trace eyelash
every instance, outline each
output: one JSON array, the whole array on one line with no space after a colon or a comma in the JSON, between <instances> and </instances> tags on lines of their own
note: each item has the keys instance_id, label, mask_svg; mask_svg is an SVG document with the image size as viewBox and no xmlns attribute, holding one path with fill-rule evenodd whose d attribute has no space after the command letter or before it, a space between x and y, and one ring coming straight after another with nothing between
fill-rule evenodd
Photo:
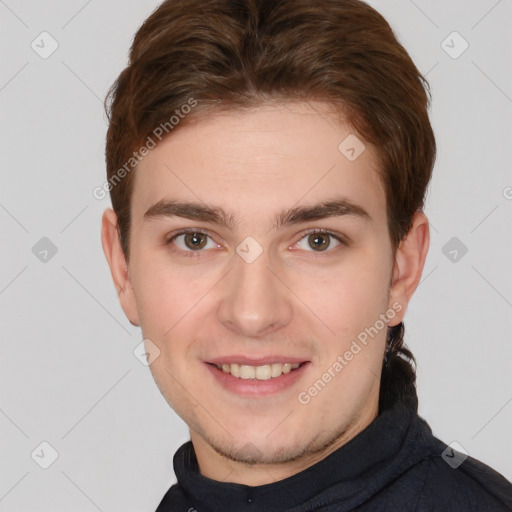
<instances>
[{"instance_id":1,"label":"eyelash","mask_svg":"<svg viewBox=\"0 0 512 512\"><path fill-rule=\"evenodd\" d=\"M312 228L305 231L302 235L298 242L307 236L313 234L322 234L330 236L340 243L342 245L346 247L347 243L344 237L326 229L320 228ZM165 243L165 245L170 245L178 236L189 234L196 234L205 235L213 240L209 233L201 230L189 228L188 229L184 229L170 237ZM178 249L176 250L181 253L186 257L198 257L203 250L199 250L195 251L191 250L185 251ZM323 253L327 254L331 253L336 249L329 251L328 249L325 251L306 251L309 252L317 252L321 255Z\"/></svg>"}]
</instances>

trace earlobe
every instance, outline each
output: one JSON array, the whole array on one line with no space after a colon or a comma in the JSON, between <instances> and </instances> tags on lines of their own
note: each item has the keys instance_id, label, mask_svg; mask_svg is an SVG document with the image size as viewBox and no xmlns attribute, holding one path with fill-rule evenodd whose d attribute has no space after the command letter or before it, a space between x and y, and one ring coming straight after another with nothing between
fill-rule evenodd
<instances>
[{"instance_id":1,"label":"earlobe","mask_svg":"<svg viewBox=\"0 0 512 512\"><path fill-rule=\"evenodd\" d=\"M140 326L133 287L126 259L122 249L117 228L117 217L115 213L112 209L108 208L103 212L101 235L102 247L110 269L112 277L123 311L132 325L136 326Z\"/></svg>"},{"instance_id":2,"label":"earlobe","mask_svg":"<svg viewBox=\"0 0 512 512\"><path fill-rule=\"evenodd\" d=\"M403 320L408 304L420 281L426 258L428 251L430 239L428 219L424 213L420 212L416 212L413 218L412 226L407 235L401 242L396 252L391 286L389 298L389 308L392 304L397 302L401 304L402 308L399 314L394 318L393 323L388 324L390 327L399 323Z\"/></svg>"}]
</instances>

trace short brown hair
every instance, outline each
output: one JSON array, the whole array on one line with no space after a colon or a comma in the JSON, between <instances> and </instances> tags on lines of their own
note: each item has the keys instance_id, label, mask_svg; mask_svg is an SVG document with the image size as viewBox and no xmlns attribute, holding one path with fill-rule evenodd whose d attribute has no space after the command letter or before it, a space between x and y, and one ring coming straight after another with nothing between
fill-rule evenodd
<instances>
[{"instance_id":1,"label":"short brown hair","mask_svg":"<svg viewBox=\"0 0 512 512\"><path fill-rule=\"evenodd\" d=\"M124 171L122 180L112 181L137 148L142 147L157 127L165 123L192 98L198 104L174 129L213 111L253 108L270 102L318 100L331 104L360 138L374 145L379 159L379 173L385 192L389 234L394 251L409 231L414 213L423 210L425 195L435 161L436 143L427 112L430 101L429 84L419 71L385 19L373 7L359 0L165 0L146 20L135 35L129 56L129 63L109 90L105 103L109 124L106 143L107 179L114 185L110 189L112 204L118 218L118 230L125 257L129 257L130 205L132 195L133 173ZM388 329L387 356L383 370L382 383L402 372L404 381L415 383L414 357L403 345L403 323ZM392 381L381 394L381 406L385 406ZM404 386L400 385L392 394L403 392Z\"/></svg>"}]
</instances>

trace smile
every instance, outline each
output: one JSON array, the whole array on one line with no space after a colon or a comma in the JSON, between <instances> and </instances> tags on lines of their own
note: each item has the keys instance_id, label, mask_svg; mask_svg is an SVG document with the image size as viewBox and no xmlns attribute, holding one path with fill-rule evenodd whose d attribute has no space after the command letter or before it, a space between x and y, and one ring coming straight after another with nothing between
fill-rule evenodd
<instances>
[{"instance_id":1,"label":"smile","mask_svg":"<svg viewBox=\"0 0 512 512\"><path fill-rule=\"evenodd\" d=\"M309 361L281 363L277 362L264 361L268 364L251 365L236 363L222 363L223 358L213 362L206 363L205 366L213 377L215 382L227 391L237 395L255 398L278 394L293 387L312 363ZM237 358L241 362L242 358Z\"/></svg>"},{"instance_id":2,"label":"smile","mask_svg":"<svg viewBox=\"0 0 512 512\"><path fill-rule=\"evenodd\" d=\"M300 364L298 363L276 363L257 366L242 365L234 363L235 364L216 364L215 366L220 370L237 378L246 379L268 380L272 378L280 377L282 374L286 374L295 369L299 368Z\"/></svg>"}]
</instances>

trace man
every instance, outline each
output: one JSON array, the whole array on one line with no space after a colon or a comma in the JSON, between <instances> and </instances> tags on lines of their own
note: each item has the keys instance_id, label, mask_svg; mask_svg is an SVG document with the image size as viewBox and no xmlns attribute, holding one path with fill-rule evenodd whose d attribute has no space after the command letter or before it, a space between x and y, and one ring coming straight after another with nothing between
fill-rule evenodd
<instances>
[{"instance_id":1,"label":"man","mask_svg":"<svg viewBox=\"0 0 512 512\"><path fill-rule=\"evenodd\" d=\"M189 426L191 439L173 456L177 482L164 497L157 511L276 511L371 511L512 510L512 485L497 472L436 439L426 422L417 415L414 359L403 343L405 310L420 280L429 244L429 224L422 209L435 158L435 140L428 117L427 84L381 15L360 0L288 1L173 0L162 3L135 34L128 65L111 89L106 153L108 182L113 205L103 216L102 242L123 310L132 324L141 326L151 371L164 398Z\"/></svg>"}]
</instances>

